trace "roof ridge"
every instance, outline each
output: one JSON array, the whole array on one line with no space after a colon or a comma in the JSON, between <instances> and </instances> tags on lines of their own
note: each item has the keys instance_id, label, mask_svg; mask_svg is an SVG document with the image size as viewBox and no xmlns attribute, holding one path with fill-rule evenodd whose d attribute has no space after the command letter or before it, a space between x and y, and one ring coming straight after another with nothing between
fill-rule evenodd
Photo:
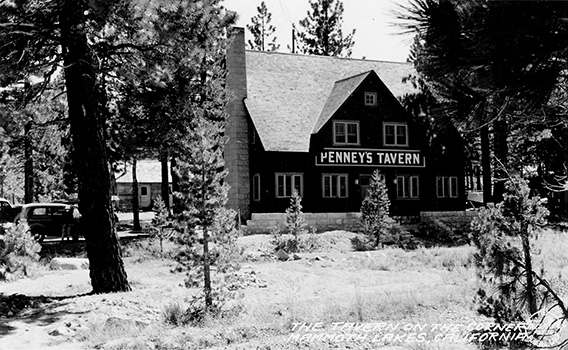
<instances>
[{"instance_id":1,"label":"roof ridge","mask_svg":"<svg viewBox=\"0 0 568 350\"><path fill-rule=\"evenodd\" d=\"M334 84L335 84L348 80L353 79L359 76L366 75L367 75L375 71L373 69L360 73L335 81Z\"/></svg>"},{"instance_id":2,"label":"roof ridge","mask_svg":"<svg viewBox=\"0 0 568 350\"><path fill-rule=\"evenodd\" d=\"M406 62L391 61L374 59L369 59L345 57L329 56L315 55L296 53L281 52L273 51L269 51L253 50L247 49L244 51L254 53L273 55L271 54L282 55L295 56L315 58L324 59L340 60L351 61L376 62L407 65L412 65L412 63Z\"/></svg>"}]
</instances>

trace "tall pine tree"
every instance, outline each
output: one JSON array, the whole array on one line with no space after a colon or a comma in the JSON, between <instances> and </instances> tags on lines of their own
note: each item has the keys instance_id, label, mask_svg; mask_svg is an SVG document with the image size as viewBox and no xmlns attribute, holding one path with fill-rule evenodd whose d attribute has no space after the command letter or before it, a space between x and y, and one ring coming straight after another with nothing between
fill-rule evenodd
<instances>
[{"instance_id":1,"label":"tall pine tree","mask_svg":"<svg viewBox=\"0 0 568 350\"><path fill-rule=\"evenodd\" d=\"M341 1L337 0L310 0L311 11L307 12L307 17L300 21L299 24L302 29L298 31L297 35L298 43L298 52L313 55L327 56L350 57L354 43L353 38L356 32L355 28L350 34L344 36L342 28L343 16L344 7Z\"/></svg>"},{"instance_id":2,"label":"tall pine tree","mask_svg":"<svg viewBox=\"0 0 568 350\"><path fill-rule=\"evenodd\" d=\"M264 51L275 51L279 49L280 45L275 43L276 39L277 38L273 36L276 29L271 23L272 15L268 10L264 1L257 7L258 14L250 19L253 24L247 25L247 29L250 31L254 38L252 41L248 39L248 45L250 49Z\"/></svg>"},{"instance_id":3,"label":"tall pine tree","mask_svg":"<svg viewBox=\"0 0 568 350\"><path fill-rule=\"evenodd\" d=\"M234 260L229 257L235 250L235 243L238 232L235 228L235 212L225 208L228 197L228 185L225 179L227 171L224 167L224 146L226 142L225 132L228 116L225 109L231 95L225 86L225 53L228 42L227 33L235 18L234 13L224 11L219 0L187 1L179 6L162 10L163 23L176 23L168 28L183 28L184 32L178 33L180 42L191 51L186 52L185 64L178 67L182 71L172 72L171 76L185 79L187 83L185 87L188 97L178 111L187 121L180 144L178 160L175 170L180 179L180 191L174 194L180 199L182 208L177 216L183 230L180 240L182 246L181 263L187 267L193 284L196 277L202 278L204 307L198 307L200 311L210 312L219 310L215 281L210 267L216 266L218 272L224 272L234 268Z\"/></svg>"}]
</instances>

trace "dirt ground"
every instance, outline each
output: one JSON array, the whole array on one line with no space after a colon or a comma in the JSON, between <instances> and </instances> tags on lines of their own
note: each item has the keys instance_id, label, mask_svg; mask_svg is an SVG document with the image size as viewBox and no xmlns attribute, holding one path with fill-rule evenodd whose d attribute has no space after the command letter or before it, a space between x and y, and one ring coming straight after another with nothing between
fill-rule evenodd
<instances>
[{"instance_id":1,"label":"dirt ground","mask_svg":"<svg viewBox=\"0 0 568 350\"><path fill-rule=\"evenodd\" d=\"M165 328L162 321L164 310L173 303L185 304L191 292L183 284L184 274L172 272L175 261L125 252L125 264L133 292L90 296L89 270L41 270L33 277L0 284L0 302L25 305L20 312L0 315L0 349L159 349L184 348L180 343L194 341L186 348L239 349L353 348L365 349L445 349L445 346L423 347L416 343L406 344L394 341L325 342L319 343L301 341L293 337L298 331L307 332L294 327L322 322L328 333L336 330L330 328L343 322L428 324L457 322L465 324L478 318L469 306L471 295L463 295L474 276L470 270L450 271L444 268L425 267L420 261L412 262L417 256L400 252L386 255L384 251L352 252L349 239L354 235L348 232L326 233L328 246L319 252L300 254L300 260L278 261L270 253L269 236L243 236L239 242L245 249L246 258L240 272L248 282L242 290L244 313L229 324L217 323L206 329ZM463 345L449 345L448 349L473 348ZM404 271L396 271L393 267L404 266Z\"/></svg>"}]
</instances>

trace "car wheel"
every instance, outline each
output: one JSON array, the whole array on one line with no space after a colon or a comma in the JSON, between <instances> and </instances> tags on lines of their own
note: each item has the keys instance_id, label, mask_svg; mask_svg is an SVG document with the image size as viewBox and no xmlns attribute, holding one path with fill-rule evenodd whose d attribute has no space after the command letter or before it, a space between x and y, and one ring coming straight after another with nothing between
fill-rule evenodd
<instances>
[{"instance_id":1,"label":"car wheel","mask_svg":"<svg viewBox=\"0 0 568 350\"><path fill-rule=\"evenodd\" d=\"M44 226L40 225L32 225L30 228L30 232L33 238L36 242L42 242L45 238L46 233L44 232L46 231Z\"/></svg>"}]
</instances>

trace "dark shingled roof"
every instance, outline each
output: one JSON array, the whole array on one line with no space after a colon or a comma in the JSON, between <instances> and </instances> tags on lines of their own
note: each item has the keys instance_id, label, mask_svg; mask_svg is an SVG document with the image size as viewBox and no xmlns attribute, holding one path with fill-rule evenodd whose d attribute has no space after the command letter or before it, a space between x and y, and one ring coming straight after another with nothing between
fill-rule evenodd
<instances>
[{"instance_id":1,"label":"dark shingled roof","mask_svg":"<svg viewBox=\"0 0 568 350\"><path fill-rule=\"evenodd\" d=\"M403 83L402 78L416 73L412 65L407 63L377 61L291 54L257 51L246 51L247 91L246 106L264 147L266 151L308 152L310 135L319 129L316 122L323 123L337 110L349 95L344 95L348 90L356 88L370 71L374 71L389 89L395 97L401 97L408 93L417 92L410 83ZM335 102L336 96L344 101Z\"/></svg>"},{"instance_id":2,"label":"dark shingled roof","mask_svg":"<svg viewBox=\"0 0 568 350\"><path fill-rule=\"evenodd\" d=\"M331 118L356 89L365 79L371 72L366 72L361 74L335 82L332 90L329 95L317 121L313 127L312 134L317 133L322 126Z\"/></svg>"}]
</instances>

